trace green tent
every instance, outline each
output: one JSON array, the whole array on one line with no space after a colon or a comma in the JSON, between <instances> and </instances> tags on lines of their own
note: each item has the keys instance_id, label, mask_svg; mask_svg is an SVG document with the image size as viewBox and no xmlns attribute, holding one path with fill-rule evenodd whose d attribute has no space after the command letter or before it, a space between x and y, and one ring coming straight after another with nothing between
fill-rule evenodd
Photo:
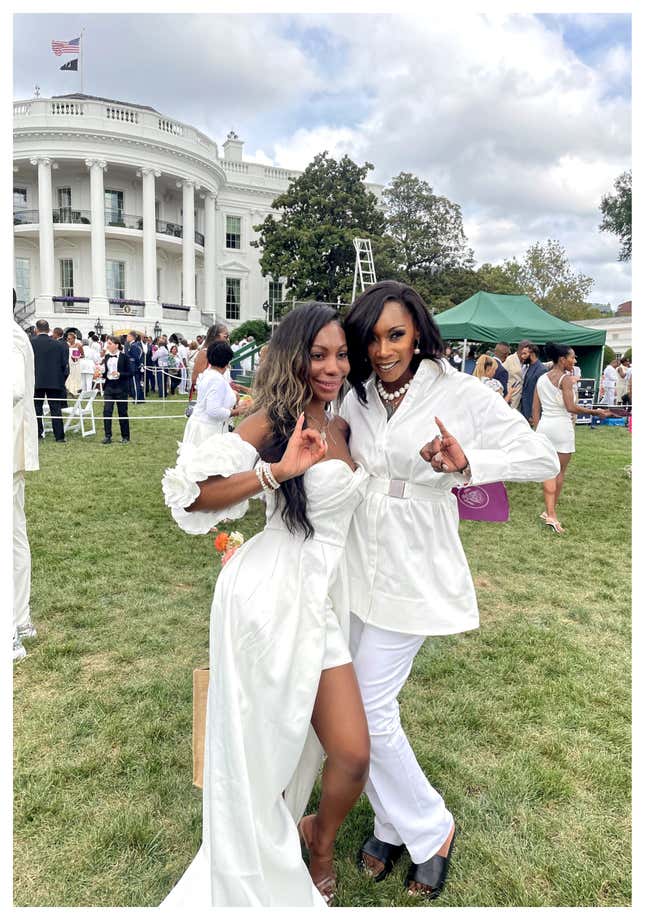
<instances>
[{"instance_id":1,"label":"green tent","mask_svg":"<svg viewBox=\"0 0 645 920\"><path fill-rule=\"evenodd\" d=\"M507 295L479 292L460 304L433 317L444 340L491 343L501 341L516 344L523 339L529 339L537 344L544 344L549 341L570 345L575 348L582 375L598 379L602 371L602 357L606 336L606 331L588 328L567 322L548 313L524 295Z\"/></svg>"}]
</instances>

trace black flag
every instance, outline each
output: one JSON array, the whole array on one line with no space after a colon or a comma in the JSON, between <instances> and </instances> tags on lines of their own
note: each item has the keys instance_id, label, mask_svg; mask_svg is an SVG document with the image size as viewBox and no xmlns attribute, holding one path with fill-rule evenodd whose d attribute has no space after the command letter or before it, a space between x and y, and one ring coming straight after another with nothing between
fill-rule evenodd
<instances>
[{"instance_id":1,"label":"black flag","mask_svg":"<svg viewBox=\"0 0 645 920\"><path fill-rule=\"evenodd\" d=\"M77 71L78 69L78 59L73 59L68 62L59 68L62 72L64 70Z\"/></svg>"}]
</instances>

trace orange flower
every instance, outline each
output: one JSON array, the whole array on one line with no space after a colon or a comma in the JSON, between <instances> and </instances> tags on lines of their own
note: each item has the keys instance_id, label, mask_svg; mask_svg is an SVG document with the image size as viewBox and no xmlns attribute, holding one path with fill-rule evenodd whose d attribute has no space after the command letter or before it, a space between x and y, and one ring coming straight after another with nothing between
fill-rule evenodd
<instances>
[{"instance_id":1,"label":"orange flower","mask_svg":"<svg viewBox=\"0 0 645 920\"><path fill-rule=\"evenodd\" d=\"M216 550L221 553L225 552L227 548L229 540L228 534L224 532L219 532L214 541L214 545Z\"/></svg>"}]
</instances>

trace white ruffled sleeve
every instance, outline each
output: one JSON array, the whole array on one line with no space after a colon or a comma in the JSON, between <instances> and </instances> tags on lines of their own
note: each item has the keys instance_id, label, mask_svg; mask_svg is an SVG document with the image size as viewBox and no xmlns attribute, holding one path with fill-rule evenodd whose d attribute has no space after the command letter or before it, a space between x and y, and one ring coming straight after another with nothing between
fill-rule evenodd
<instances>
[{"instance_id":1,"label":"white ruffled sleeve","mask_svg":"<svg viewBox=\"0 0 645 920\"><path fill-rule=\"evenodd\" d=\"M191 505L200 494L197 483L215 475L227 477L235 473L253 470L258 455L256 449L236 433L216 433L198 445L182 444L176 467L166 470L162 480L162 485L165 501L178 525L186 532L192 534L204 534L222 521L242 518L248 509L248 500L217 511L200 511L188 512L184 509Z\"/></svg>"}]
</instances>

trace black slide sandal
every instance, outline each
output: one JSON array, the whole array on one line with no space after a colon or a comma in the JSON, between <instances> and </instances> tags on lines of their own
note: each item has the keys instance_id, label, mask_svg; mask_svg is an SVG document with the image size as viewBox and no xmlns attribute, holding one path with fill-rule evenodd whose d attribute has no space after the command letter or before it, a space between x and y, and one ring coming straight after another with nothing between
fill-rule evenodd
<instances>
[{"instance_id":1,"label":"black slide sandal","mask_svg":"<svg viewBox=\"0 0 645 920\"><path fill-rule=\"evenodd\" d=\"M369 876L376 882L384 880L392 871L395 864L402 854L405 848L405 844L397 845L393 845L379 840L373 835L366 839L358 853L357 864L360 869L369 874L369 868L364 864L363 855L371 856L384 864L383 870L376 875Z\"/></svg>"},{"instance_id":2,"label":"black slide sandal","mask_svg":"<svg viewBox=\"0 0 645 920\"><path fill-rule=\"evenodd\" d=\"M405 883L406 889L411 897L420 896L427 900L434 900L442 893L448 875L450 860L456 837L456 827L446 857L435 855L423 863L419 864L412 863L408 872ZM409 885L414 882L427 886L431 891L409 891Z\"/></svg>"}]
</instances>

